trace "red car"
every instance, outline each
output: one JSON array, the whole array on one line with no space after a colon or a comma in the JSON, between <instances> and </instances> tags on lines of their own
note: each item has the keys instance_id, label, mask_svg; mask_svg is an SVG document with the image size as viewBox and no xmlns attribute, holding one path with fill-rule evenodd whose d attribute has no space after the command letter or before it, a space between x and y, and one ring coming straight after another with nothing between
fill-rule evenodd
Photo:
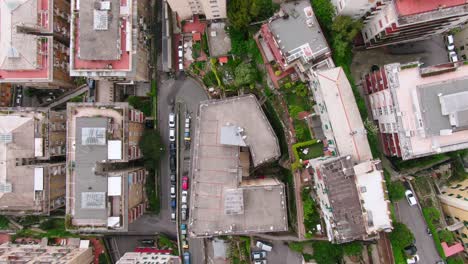
<instances>
[{"instance_id":1,"label":"red car","mask_svg":"<svg viewBox=\"0 0 468 264\"><path fill-rule=\"evenodd\" d=\"M188 176L184 176L182 179L182 189L184 190L188 190L189 187L188 182L189 178L188 180Z\"/></svg>"}]
</instances>

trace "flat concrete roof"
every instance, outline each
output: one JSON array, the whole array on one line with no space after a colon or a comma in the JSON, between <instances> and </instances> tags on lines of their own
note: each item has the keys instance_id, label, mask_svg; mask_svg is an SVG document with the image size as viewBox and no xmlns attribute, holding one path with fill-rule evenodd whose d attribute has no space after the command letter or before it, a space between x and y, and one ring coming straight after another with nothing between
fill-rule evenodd
<instances>
[{"instance_id":1,"label":"flat concrete roof","mask_svg":"<svg viewBox=\"0 0 468 264\"><path fill-rule=\"evenodd\" d=\"M353 166L353 160L346 157L339 157L323 163L320 166L321 170L320 174L323 179L330 203L333 216L333 222L335 225L331 228L334 232L334 237L336 241L341 243L359 239L365 236L366 232L364 224L363 213L361 207L360 198L356 186L356 177Z\"/></svg>"},{"instance_id":2,"label":"flat concrete roof","mask_svg":"<svg viewBox=\"0 0 468 264\"><path fill-rule=\"evenodd\" d=\"M121 44L119 23L120 7L120 0L105 0L110 2L110 10L99 10L95 8L96 1L92 0L79 0L79 18L78 22L79 26L79 48L78 57L83 60L116 60L120 59ZM107 29L97 30L95 29L95 24L105 24Z\"/></svg>"},{"instance_id":3,"label":"flat concrete roof","mask_svg":"<svg viewBox=\"0 0 468 264\"><path fill-rule=\"evenodd\" d=\"M107 144L101 145L97 144L93 145L82 142L82 130L88 128L100 128L107 129L108 118L102 117L77 117L75 127L76 131L75 152L75 195L75 213L74 218L83 219L98 219L107 220L107 201L106 196L108 184L106 175L97 175L95 172L97 163L107 159ZM87 200L88 207L81 202ZM104 202L101 198L101 194L104 194ZM92 198L95 201L88 201Z\"/></svg>"},{"instance_id":4,"label":"flat concrete roof","mask_svg":"<svg viewBox=\"0 0 468 264\"><path fill-rule=\"evenodd\" d=\"M249 95L220 100L205 101L200 104L198 116L199 121L194 134L194 144L192 158L192 183L189 231L192 236L210 236L226 234L239 234L265 232L286 231L288 227L284 185L276 179L271 178L249 181L242 181L242 168L240 162L240 146L221 145L220 136L221 128L227 124L243 127L246 136L245 140L249 148L254 167L276 159L280 156L279 144L275 135L255 96ZM230 204L236 207L232 214L225 214L226 192L232 193L234 189L241 189L242 200L236 195L237 204Z\"/></svg>"},{"instance_id":5,"label":"flat concrete roof","mask_svg":"<svg viewBox=\"0 0 468 264\"><path fill-rule=\"evenodd\" d=\"M450 89L449 86L454 84L454 81L460 80L460 84L455 84L453 89L465 82L464 79L468 79L468 65L461 65L454 71L446 72L425 77L421 76L420 68L413 68L401 69L399 64L387 64L385 68L394 102L395 111L403 113L401 116L397 116L399 142L404 160L421 157L434 154L458 150L468 148L468 130L454 130L451 135L424 134L418 131L425 132L425 128L419 125L419 119L423 118L420 109L418 100L418 89L429 89L428 98L427 99L431 98L430 93L431 87L442 87L442 89ZM429 126L433 125L435 127L446 124L445 121L429 120ZM439 119L438 115L433 116L428 113L426 119ZM437 102L437 109L427 109L427 111L440 111L440 102ZM435 105L435 98L432 99L427 102ZM411 131L416 131L416 133L411 133Z\"/></svg>"},{"instance_id":6,"label":"flat concrete roof","mask_svg":"<svg viewBox=\"0 0 468 264\"><path fill-rule=\"evenodd\" d=\"M419 105L423 119L425 132L431 135L440 135L440 131L445 129L454 130L466 129L468 125L467 121L468 115L466 111L457 112L457 116L461 126L459 127L452 127L450 123L449 115L443 115L439 95L443 96L459 94L466 91L468 86L468 78L464 78L460 79L453 79L446 82L422 85L416 88L419 101ZM450 107L456 107L453 103ZM462 99L462 96L458 97Z\"/></svg>"},{"instance_id":7,"label":"flat concrete roof","mask_svg":"<svg viewBox=\"0 0 468 264\"><path fill-rule=\"evenodd\" d=\"M216 23L211 23L207 28L206 32L209 44L210 56L215 57L223 56L228 54L231 49L231 40L229 36L225 30L225 26L226 26L224 22L220 22Z\"/></svg>"},{"instance_id":8,"label":"flat concrete roof","mask_svg":"<svg viewBox=\"0 0 468 264\"><path fill-rule=\"evenodd\" d=\"M287 18L278 17L269 23L269 27L282 51L288 58L294 54L298 54L299 56L318 57L330 51L329 47L311 7L310 1L302 0L300 1L289 2L281 4L282 11L287 14ZM307 52L311 54L308 56Z\"/></svg>"}]
</instances>

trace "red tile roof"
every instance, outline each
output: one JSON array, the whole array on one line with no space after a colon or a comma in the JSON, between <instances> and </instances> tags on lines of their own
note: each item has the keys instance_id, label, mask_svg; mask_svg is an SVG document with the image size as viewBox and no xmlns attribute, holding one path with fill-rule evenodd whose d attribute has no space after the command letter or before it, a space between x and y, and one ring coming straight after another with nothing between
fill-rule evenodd
<instances>
[{"instance_id":1,"label":"red tile roof","mask_svg":"<svg viewBox=\"0 0 468 264\"><path fill-rule=\"evenodd\" d=\"M274 56L277 63L281 66L285 63L284 59L278 47L276 46L274 38L268 26L268 24L263 24L261 28L260 32L265 41L270 48L270 49Z\"/></svg>"},{"instance_id":2,"label":"red tile roof","mask_svg":"<svg viewBox=\"0 0 468 264\"><path fill-rule=\"evenodd\" d=\"M224 56L225 57L220 57L219 60L220 63L227 63L228 61L228 57Z\"/></svg>"},{"instance_id":3,"label":"red tile roof","mask_svg":"<svg viewBox=\"0 0 468 264\"><path fill-rule=\"evenodd\" d=\"M447 257L454 255L460 252L464 251L464 248L462 244L458 242L459 243L454 244L454 245L449 247L446 242L442 242L441 244L444 251L444 253L446 256Z\"/></svg>"},{"instance_id":4,"label":"red tile roof","mask_svg":"<svg viewBox=\"0 0 468 264\"><path fill-rule=\"evenodd\" d=\"M396 0L395 2L398 13L403 16L410 15L427 12L431 11L436 10L441 6L447 7L451 7L465 4L467 0Z\"/></svg>"},{"instance_id":5,"label":"red tile roof","mask_svg":"<svg viewBox=\"0 0 468 264\"><path fill-rule=\"evenodd\" d=\"M201 33L199 32L197 32L193 34L193 40L196 41L200 41L201 39Z\"/></svg>"}]
</instances>

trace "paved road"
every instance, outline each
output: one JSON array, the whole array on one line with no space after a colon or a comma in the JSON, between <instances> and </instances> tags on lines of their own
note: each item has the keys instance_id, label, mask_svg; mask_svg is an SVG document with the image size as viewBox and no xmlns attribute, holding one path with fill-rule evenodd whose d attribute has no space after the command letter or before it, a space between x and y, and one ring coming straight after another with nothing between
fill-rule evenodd
<instances>
[{"instance_id":1,"label":"paved road","mask_svg":"<svg viewBox=\"0 0 468 264\"><path fill-rule=\"evenodd\" d=\"M417 206L409 206L409 205L405 198L396 204L396 212L399 220L406 225L413 232L416 241L417 253L421 259L419 263L436 263L440 258L438 254L432 237L427 234L427 226L420 210Z\"/></svg>"},{"instance_id":2,"label":"paved road","mask_svg":"<svg viewBox=\"0 0 468 264\"><path fill-rule=\"evenodd\" d=\"M301 264L302 262L302 257L300 254L289 249L288 245L285 242L281 241L269 241L269 243L271 243L273 247L272 251L267 253L267 263L274 264L282 264L286 263L291 264Z\"/></svg>"},{"instance_id":3,"label":"paved road","mask_svg":"<svg viewBox=\"0 0 468 264\"><path fill-rule=\"evenodd\" d=\"M179 102L181 105L181 109L180 118L184 118L186 109L192 116L191 125L193 135L193 129L196 125L196 113L200 102L209 99L201 86L196 81L189 77L185 77L184 73L179 73L176 79L163 79L159 87L158 104L161 123L160 122L161 129L168 126L167 121L167 117L171 106L171 102ZM188 239L191 256L192 263L204 263L205 258L203 240L201 239ZM186 175L190 168L190 152L185 150L182 144L178 143L182 152L180 156L184 159L180 161L183 166L180 176ZM163 178L162 187L169 184L169 180L166 179L167 183L165 183ZM163 190L162 195L167 197ZM167 165L162 165L162 168L167 167Z\"/></svg>"},{"instance_id":4,"label":"paved road","mask_svg":"<svg viewBox=\"0 0 468 264\"><path fill-rule=\"evenodd\" d=\"M448 62L448 52L444 43L443 36L438 34L437 36L433 36L428 39L420 41L400 44L389 46L388 49L389 53L398 55L407 54L421 54L420 61L424 63L423 67L446 63Z\"/></svg>"}]
</instances>

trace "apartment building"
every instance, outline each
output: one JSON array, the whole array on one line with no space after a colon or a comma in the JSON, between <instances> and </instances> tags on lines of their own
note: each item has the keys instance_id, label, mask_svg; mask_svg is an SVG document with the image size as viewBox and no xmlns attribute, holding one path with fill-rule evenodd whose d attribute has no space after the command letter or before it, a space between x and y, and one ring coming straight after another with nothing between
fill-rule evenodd
<instances>
[{"instance_id":1,"label":"apartment building","mask_svg":"<svg viewBox=\"0 0 468 264\"><path fill-rule=\"evenodd\" d=\"M342 15L349 16L355 19L359 19L365 16L369 11L376 10L376 8L381 6L382 2L386 2L387 0L380 1L358 0L333 0L331 1L335 8L337 15Z\"/></svg>"},{"instance_id":2,"label":"apartment building","mask_svg":"<svg viewBox=\"0 0 468 264\"><path fill-rule=\"evenodd\" d=\"M138 144L144 129L144 118L143 113L130 107L127 103L114 103L110 104L98 103L67 103L67 144L68 148L67 157L67 164L71 169L67 170L67 197L66 202L68 228L80 232L88 232L127 231L128 225L144 213L147 206L147 202L144 185L146 180L147 172L144 168L129 164L129 162L141 158L141 153Z\"/></svg>"},{"instance_id":3,"label":"apartment building","mask_svg":"<svg viewBox=\"0 0 468 264\"><path fill-rule=\"evenodd\" d=\"M0 2L0 15L2 19L2 29L0 33L0 83L18 83L41 88L71 88L75 86L69 75L69 63L68 54L70 6L69 2L65 0L14 0Z\"/></svg>"},{"instance_id":4,"label":"apartment building","mask_svg":"<svg viewBox=\"0 0 468 264\"><path fill-rule=\"evenodd\" d=\"M442 193L439 196L443 211L448 220L449 227L446 227L450 230L454 232L458 240L464 245L465 251L465 256L468 256L468 193L467 195L468 187L468 179L463 181L449 186L442 189Z\"/></svg>"},{"instance_id":5,"label":"apartment building","mask_svg":"<svg viewBox=\"0 0 468 264\"><path fill-rule=\"evenodd\" d=\"M101 1L87 0L71 0L71 6L72 12L71 16L70 57L70 76L87 77L97 79L107 79L120 82L149 81L149 60L150 56L148 32L149 24L150 4L149 0L130 0L126 1L114 0Z\"/></svg>"},{"instance_id":6,"label":"apartment building","mask_svg":"<svg viewBox=\"0 0 468 264\"><path fill-rule=\"evenodd\" d=\"M316 69L333 67L334 65L331 59L331 51L318 23L309 1L303 0L301 1L281 3L280 11L268 20L268 22L262 25L258 35L257 42L269 74L274 83L277 88L276 80L295 73L303 81L308 80L311 72ZM282 74L277 77L271 65L278 66Z\"/></svg>"},{"instance_id":7,"label":"apartment building","mask_svg":"<svg viewBox=\"0 0 468 264\"><path fill-rule=\"evenodd\" d=\"M54 264L58 263L65 264L91 264L94 260L93 251L89 244L89 240L81 240L76 238L74 239L67 239L67 245L63 246L47 246L47 239L43 240L44 243L37 245L32 245L14 244L9 242L0 245L0 263L31 263Z\"/></svg>"},{"instance_id":8,"label":"apartment building","mask_svg":"<svg viewBox=\"0 0 468 264\"><path fill-rule=\"evenodd\" d=\"M349 14L355 17L360 15L365 11L365 15L360 17L364 19L364 26L362 30L362 36L367 48L371 48L411 41L421 40L430 36L440 34L465 23L468 19L468 12L466 12L468 5L465 0L415 1L417 0L390 0L376 1L375 4L367 5L362 1L349 1L337 0L338 5L337 9L340 10L340 3L344 2L347 3L339 13ZM355 2L360 5L355 5Z\"/></svg>"},{"instance_id":9,"label":"apartment building","mask_svg":"<svg viewBox=\"0 0 468 264\"><path fill-rule=\"evenodd\" d=\"M65 202L65 163L58 158L65 156L65 113L40 108L32 109L22 109L0 108L0 213L7 215L48 215L51 211L64 206Z\"/></svg>"},{"instance_id":10,"label":"apartment building","mask_svg":"<svg viewBox=\"0 0 468 264\"><path fill-rule=\"evenodd\" d=\"M127 252L115 263L118 264L137 264L141 263L152 264L178 264L182 263L179 257L177 256L167 254L155 253L133 252Z\"/></svg>"},{"instance_id":11,"label":"apartment building","mask_svg":"<svg viewBox=\"0 0 468 264\"><path fill-rule=\"evenodd\" d=\"M208 20L221 19L225 19L227 16L227 7L226 0L165 0L169 5L172 11L176 13L179 21L190 19L195 15L204 15Z\"/></svg>"},{"instance_id":12,"label":"apartment building","mask_svg":"<svg viewBox=\"0 0 468 264\"><path fill-rule=\"evenodd\" d=\"M390 203L387 197L383 171L379 160L375 161L367 161L358 163L350 156L342 156L338 157L327 156L309 160L309 169L313 174L315 189L315 198L321 209L323 219L325 223L328 240L334 243L344 243L356 240L368 240L375 239L381 231L392 231L392 223L390 215Z\"/></svg>"},{"instance_id":13,"label":"apartment building","mask_svg":"<svg viewBox=\"0 0 468 264\"><path fill-rule=\"evenodd\" d=\"M385 155L400 157L405 160L468 148L468 116L466 110L468 106L468 93L465 88L468 83L468 65L448 64L422 68L416 62L404 65L397 63L386 65L378 70L365 75L362 83L364 90L368 95L373 118L379 127L379 133Z\"/></svg>"}]
</instances>

